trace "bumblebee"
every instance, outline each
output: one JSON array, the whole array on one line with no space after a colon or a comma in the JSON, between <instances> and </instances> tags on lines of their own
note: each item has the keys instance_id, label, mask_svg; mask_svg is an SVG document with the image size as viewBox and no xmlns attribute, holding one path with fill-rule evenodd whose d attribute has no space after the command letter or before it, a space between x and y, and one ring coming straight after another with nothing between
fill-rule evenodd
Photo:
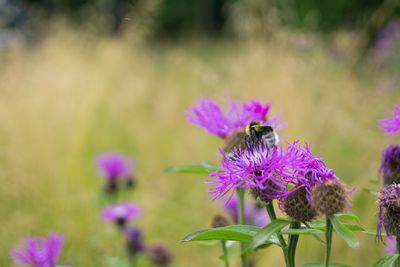
<instances>
[{"instance_id":1,"label":"bumblebee","mask_svg":"<svg viewBox=\"0 0 400 267\"><path fill-rule=\"evenodd\" d=\"M279 141L279 137L275 131L274 130L272 126L268 125L263 125L262 122L258 121L252 121L246 126L245 131L245 135L246 133L245 139L246 145L250 146L258 143L262 143L266 145L268 147L272 147L277 145Z\"/></svg>"}]
</instances>

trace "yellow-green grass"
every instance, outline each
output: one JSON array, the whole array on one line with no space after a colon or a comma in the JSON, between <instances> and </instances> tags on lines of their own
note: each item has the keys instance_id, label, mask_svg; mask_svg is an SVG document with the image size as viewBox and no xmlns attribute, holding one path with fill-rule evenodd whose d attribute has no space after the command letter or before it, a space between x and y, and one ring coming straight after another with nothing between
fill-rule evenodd
<instances>
[{"instance_id":1,"label":"yellow-green grass","mask_svg":"<svg viewBox=\"0 0 400 267\"><path fill-rule=\"evenodd\" d=\"M103 205L99 195L104 184L94 168L94 158L99 153L111 150L131 154L137 159L137 190L125 197L142 206L143 215L136 223L144 229L148 244L161 240L170 247L174 255L176 266L219 266L220 247L189 243L180 243L180 239L190 232L207 227L211 217L221 209L223 202L211 201L205 181L207 177L164 173L164 168L171 165L194 164L206 160L218 162L217 149L223 142L187 122L184 112L200 98L209 97L223 103L230 98L242 100L257 99L273 103L272 113L282 115L289 125L280 132L282 140L303 140L311 143L313 152L318 153L343 181L358 189L352 194L353 210L361 219L364 226L373 230L377 226L375 198L362 190L374 187L367 181L377 179L381 150L393 140L377 128L376 120L387 115L386 111L398 100L399 92L377 90L377 84L382 74L370 70L356 71L352 65L336 61L316 42L306 49L300 49L289 43L266 43L262 41L237 42L230 40L195 40L167 46L150 45L131 38L106 40L85 35L61 32L39 45L25 51L11 50L2 52L0 73L0 266L12 266L9 249L20 244L25 235L44 235L51 231L60 232L68 237L62 259L78 266L105 266L103 255L123 256L125 252L122 238L114 228L100 219L99 213ZM359 266L371 266L383 253L383 246L375 243L374 237L358 235L362 242L359 250L350 249L340 238L334 237L332 261ZM324 249L315 239L301 237L297 257L298 264L322 261ZM273 248L257 253L260 266L283 266L280 250Z\"/></svg>"}]
</instances>

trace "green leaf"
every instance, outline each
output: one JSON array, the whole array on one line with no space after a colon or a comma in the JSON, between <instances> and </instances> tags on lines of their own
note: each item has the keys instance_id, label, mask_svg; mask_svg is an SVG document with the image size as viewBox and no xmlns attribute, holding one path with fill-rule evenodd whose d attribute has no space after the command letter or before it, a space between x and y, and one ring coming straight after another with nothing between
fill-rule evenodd
<instances>
[{"instance_id":1,"label":"green leaf","mask_svg":"<svg viewBox=\"0 0 400 267\"><path fill-rule=\"evenodd\" d=\"M354 235L352 231L339 221L336 217L333 216L329 218L332 223L334 229L340 237L345 240L345 241L350 247L355 248L359 247L359 242L355 235Z\"/></svg>"},{"instance_id":2,"label":"green leaf","mask_svg":"<svg viewBox=\"0 0 400 267\"><path fill-rule=\"evenodd\" d=\"M311 228L316 229L323 231L327 230L326 229L326 224L324 220L317 220L313 222L310 225ZM350 230L353 231L365 232L366 230L362 227L359 225L347 223L340 222Z\"/></svg>"},{"instance_id":3,"label":"green leaf","mask_svg":"<svg viewBox=\"0 0 400 267\"><path fill-rule=\"evenodd\" d=\"M325 267L325 264L319 264L315 263L317 264L306 264L302 266L304 267ZM331 263L330 262L329 267L351 267L350 265L340 264Z\"/></svg>"},{"instance_id":4,"label":"green leaf","mask_svg":"<svg viewBox=\"0 0 400 267\"><path fill-rule=\"evenodd\" d=\"M325 232L318 229L306 228L300 228L298 229L284 229L279 232L282 234L299 235L310 235L321 234L325 234Z\"/></svg>"},{"instance_id":5,"label":"green leaf","mask_svg":"<svg viewBox=\"0 0 400 267\"><path fill-rule=\"evenodd\" d=\"M268 241L271 236L279 231L289 224L291 222L288 220L280 219L276 219L270 223L265 227L259 231L259 233L255 236L254 237L253 244L252 242L251 246L253 249L258 247Z\"/></svg>"},{"instance_id":6,"label":"green leaf","mask_svg":"<svg viewBox=\"0 0 400 267\"><path fill-rule=\"evenodd\" d=\"M202 162L201 165L203 167L208 170L212 171L216 171L220 169L219 166L217 166L211 163L206 162Z\"/></svg>"},{"instance_id":7,"label":"green leaf","mask_svg":"<svg viewBox=\"0 0 400 267\"><path fill-rule=\"evenodd\" d=\"M188 235L181 241L186 242L191 241L214 240L228 240L244 242L252 242L253 238L261 229L254 226L244 225L234 225L230 226L201 230Z\"/></svg>"},{"instance_id":8,"label":"green leaf","mask_svg":"<svg viewBox=\"0 0 400 267\"><path fill-rule=\"evenodd\" d=\"M380 258L378 262L377 261L373 267L392 267L394 264L396 260L399 256L399 254L392 254L390 255L385 255L384 257Z\"/></svg>"},{"instance_id":9,"label":"green leaf","mask_svg":"<svg viewBox=\"0 0 400 267\"><path fill-rule=\"evenodd\" d=\"M342 220L349 220L353 221L357 223L360 223L360 219L356 215L351 212L348 212L344 213L339 213L335 215L337 217Z\"/></svg>"},{"instance_id":10,"label":"green leaf","mask_svg":"<svg viewBox=\"0 0 400 267\"><path fill-rule=\"evenodd\" d=\"M205 162L199 165L179 166L172 166L165 169L166 172L177 173L195 174L202 175L208 175L209 173L209 171L217 171L218 169L218 167L213 165Z\"/></svg>"}]
</instances>

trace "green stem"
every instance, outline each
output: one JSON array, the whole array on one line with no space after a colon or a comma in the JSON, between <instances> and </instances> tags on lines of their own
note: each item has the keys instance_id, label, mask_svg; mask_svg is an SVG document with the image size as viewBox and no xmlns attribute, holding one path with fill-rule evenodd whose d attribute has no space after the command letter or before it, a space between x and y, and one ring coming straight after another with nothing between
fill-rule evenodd
<instances>
[{"instance_id":1,"label":"green stem","mask_svg":"<svg viewBox=\"0 0 400 267\"><path fill-rule=\"evenodd\" d=\"M245 204L244 193L244 189L240 187L237 188L237 193L239 200L239 215L238 222L240 225L244 225L246 224L245 219ZM246 267L246 256L244 253L245 248L245 244L242 242L240 242L240 249L241 265L242 267Z\"/></svg>"},{"instance_id":2,"label":"green stem","mask_svg":"<svg viewBox=\"0 0 400 267\"><path fill-rule=\"evenodd\" d=\"M224 265L225 267L229 267L228 253L227 250L226 243L225 241L221 241L223 253L224 261Z\"/></svg>"},{"instance_id":3,"label":"green stem","mask_svg":"<svg viewBox=\"0 0 400 267\"><path fill-rule=\"evenodd\" d=\"M288 242L288 257L290 264L291 267L295 267L295 257L297 245L299 237L299 235L289 235ZM300 223L295 221L293 221L290 226L290 229L296 229L300 228Z\"/></svg>"},{"instance_id":4,"label":"green stem","mask_svg":"<svg viewBox=\"0 0 400 267\"><path fill-rule=\"evenodd\" d=\"M400 237L396 237L396 253L399 254L400 254ZM400 258L397 258L394 265L396 267L400 267Z\"/></svg>"},{"instance_id":5,"label":"green stem","mask_svg":"<svg viewBox=\"0 0 400 267\"><path fill-rule=\"evenodd\" d=\"M329 217L327 217L326 220L326 245L325 262L325 267L329 267L330 256L332 243L332 239L333 227Z\"/></svg>"},{"instance_id":6,"label":"green stem","mask_svg":"<svg viewBox=\"0 0 400 267\"><path fill-rule=\"evenodd\" d=\"M285 241L285 240L281 234L277 234L278 238L280 244L284 255L285 263L287 267L291 267L290 264L288 256L288 252L287 245ZM272 201L268 201L267 203L266 201L266 209L269 216L271 222L277 219L276 215Z\"/></svg>"}]
</instances>

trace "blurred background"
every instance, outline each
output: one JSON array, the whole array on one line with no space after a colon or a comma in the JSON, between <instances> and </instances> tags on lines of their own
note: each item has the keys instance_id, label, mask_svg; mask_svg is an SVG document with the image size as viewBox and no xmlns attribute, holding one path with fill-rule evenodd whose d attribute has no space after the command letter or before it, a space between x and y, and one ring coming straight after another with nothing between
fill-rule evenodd
<instances>
[{"instance_id":1,"label":"blurred background","mask_svg":"<svg viewBox=\"0 0 400 267\"><path fill-rule=\"evenodd\" d=\"M104 182L95 169L94 159L100 152L117 151L134 156L137 162L137 188L128 198L142 206L143 216L136 223L144 229L146 241L162 240L174 254L174 266L220 266L220 246L179 242L186 234L209 226L210 218L222 208L224 201L212 201L207 192L206 177L164 173L166 166L199 163L205 160L218 163L217 147L223 146L223 142L187 122L185 112L201 98L209 97L223 104L229 99L246 100L255 99L272 103L272 113L282 116L289 125L279 133L284 141L302 140L312 143L313 153L319 153L342 180L357 189L352 197L354 213L360 216L362 225L371 230L375 230L377 210L374 197L366 192L365 188L377 189L369 180L377 180L381 151L387 144L398 141L384 134L377 126L376 120L388 116L388 109L399 100L400 66L400 2L396 0L346 1L287 0L41 0L0 0L0 266L13 266L8 250L18 245L27 234L44 235L49 231L57 231L68 236L62 259L77 266L106 266L103 255L123 256L125 252L123 241L114 228L100 219L101 202L100 195ZM358 235L362 243L358 250L349 249L341 239L334 239L333 261L358 266L372 266L384 253L383 245L376 243L374 237ZM322 261L324 250L313 238L301 237L297 256L299 265ZM279 249L271 248L257 254L258 266L283 266Z\"/></svg>"}]
</instances>

